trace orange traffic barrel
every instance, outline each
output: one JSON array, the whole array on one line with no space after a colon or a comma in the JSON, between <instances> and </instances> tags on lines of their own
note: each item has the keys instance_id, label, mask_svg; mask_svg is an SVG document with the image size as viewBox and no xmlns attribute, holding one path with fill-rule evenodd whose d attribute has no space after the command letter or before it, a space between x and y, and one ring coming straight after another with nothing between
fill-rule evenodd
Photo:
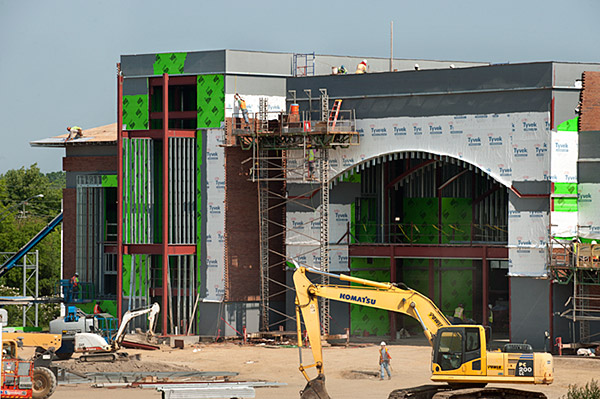
<instances>
[{"instance_id":1,"label":"orange traffic barrel","mask_svg":"<svg viewBox=\"0 0 600 399\"><path fill-rule=\"evenodd\" d=\"M293 115L298 115L299 113L299 105L297 104L291 104L290 109L290 114Z\"/></svg>"}]
</instances>

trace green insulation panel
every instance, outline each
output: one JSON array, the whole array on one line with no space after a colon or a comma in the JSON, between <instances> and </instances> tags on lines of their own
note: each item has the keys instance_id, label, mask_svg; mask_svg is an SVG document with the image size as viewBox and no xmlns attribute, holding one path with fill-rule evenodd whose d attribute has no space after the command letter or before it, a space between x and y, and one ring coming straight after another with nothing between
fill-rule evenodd
<instances>
[{"instance_id":1,"label":"green insulation panel","mask_svg":"<svg viewBox=\"0 0 600 399\"><path fill-rule=\"evenodd\" d=\"M109 175L102 175L101 179L101 183L103 188L110 187L117 187L118 179L117 180L117 175L113 174Z\"/></svg>"},{"instance_id":2,"label":"green insulation panel","mask_svg":"<svg viewBox=\"0 0 600 399\"><path fill-rule=\"evenodd\" d=\"M113 300L100 300L100 307L104 313L108 313L116 318L117 316L117 302ZM90 303L80 304L76 306L87 314L92 314L95 306L95 301Z\"/></svg>"},{"instance_id":3,"label":"green insulation panel","mask_svg":"<svg viewBox=\"0 0 600 399\"><path fill-rule=\"evenodd\" d=\"M469 242L471 238L472 208L472 200L468 198L442 198L442 243L465 242Z\"/></svg>"},{"instance_id":4,"label":"green insulation panel","mask_svg":"<svg viewBox=\"0 0 600 399\"><path fill-rule=\"evenodd\" d=\"M179 52L177 53L168 53L156 54L155 61L153 65L154 73L156 75L161 75L165 73L171 75L184 74L184 65L187 57L187 53L183 52Z\"/></svg>"},{"instance_id":5,"label":"green insulation panel","mask_svg":"<svg viewBox=\"0 0 600 399\"><path fill-rule=\"evenodd\" d=\"M578 192L578 184L576 183L553 183L553 193L555 194L568 195L576 195Z\"/></svg>"},{"instance_id":6,"label":"green insulation panel","mask_svg":"<svg viewBox=\"0 0 600 399\"><path fill-rule=\"evenodd\" d=\"M123 95L123 125L125 126L125 130L147 130L149 126L148 94L142 95Z\"/></svg>"},{"instance_id":7,"label":"green insulation panel","mask_svg":"<svg viewBox=\"0 0 600 399\"><path fill-rule=\"evenodd\" d=\"M436 227L438 223L438 198L403 198L403 207L404 213L403 217L404 233L405 237L409 242L433 244L439 242L439 233Z\"/></svg>"},{"instance_id":8,"label":"green insulation panel","mask_svg":"<svg viewBox=\"0 0 600 399\"><path fill-rule=\"evenodd\" d=\"M383 336L389 334L389 318L388 311L364 306L350 304L351 330L351 334L362 336L366 335ZM351 276L362 278L374 281L385 282L390 282L390 273L389 269L390 263L388 258L351 258Z\"/></svg>"},{"instance_id":9,"label":"green insulation panel","mask_svg":"<svg viewBox=\"0 0 600 399\"><path fill-rule=\"evenodd\" d=\"M224 76L216 74L214 75L201 75L197 77L197 128L219 128L224 120L225 114L225 103L224 80Z\"/></svg>"},{"instance_id":10,"label":"green insulation panel","mask_svg":"<svg viewBox=\"0 0 600 399\"><path fill-rule=\"evenodd\" d=\"M353 224L355 237L361 243L371 243L377 241L377 200L374 198L359 198L356 200L360 202L360 206L354 209L353 215L355 220Z\"/></svg>"},{"instance_id":11,"label":"green insulation panel","mask_svg":"<svg viewBox=\"0 0 600 399\"><path fill-rule=\"evenodd\" d=\"M464 305L465 313L465 317L473 318L473 288L474 284L473 277L473 261L461 259L444 259L441 266L442 290L442 295L441 310L448 316L453 316L454 310L460 302ZM436 302L439 308L439 303Z\"/></svg>"},{"instance_id":12,"label":"green insulation panel","mask_svg":"<svg viewBox=\"0 0 600 399\"><path fill-rule=\"evenodd\" d=\"M122 280L123 288L123 296L126 297L136 296L147 297L148 293L149 274L150 266L150 255L133 255L123 254L123 276Z\"/></svg>"},{"instance_id":13,"label":"green insulation panel","mask_svg":"<svg viewBox=\"0 0 600 399\"><path fill-rule=\"evenodd\" d=\"M578 121L579 117L575 117L575 118L567 120L558 125L556 129L558 131L578 131Z\"/></svg>"},{"instance_id":14,"label":"green insulation panel","mask_svg":"<svg viewBox=\"0 0 600 399\"><path fill-rule=\"evenodd\" d=\"M552 210L556 212L578 212L578 198L564 198L558 197L556 198L552 198Z\"/></svg>"}]
</instances>

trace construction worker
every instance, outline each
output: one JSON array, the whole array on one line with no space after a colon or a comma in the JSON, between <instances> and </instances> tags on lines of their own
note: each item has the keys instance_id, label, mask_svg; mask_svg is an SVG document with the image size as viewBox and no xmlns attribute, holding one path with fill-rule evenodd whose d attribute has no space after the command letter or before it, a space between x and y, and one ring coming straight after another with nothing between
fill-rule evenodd
<instances>
[{"instance_id":1,"label":"construction worker","mask_svg":"<svg viewBox=\"0 0 600 399\"><path fill-rule=\"evenodd\" d=\"M314 148L310 144L306 147L308 148L307 154L308 166L308 176L311 180L312 179L314 174L314 165L316 156L316 152Z\"/></svg>"},{"instance_id":2,"label":"construction worker","mask_svg":"<svg viewBox=\"0 0 600 399\"><path fill-rule=\"evenodd\" d=\"M488 319L488 325L492 325L494 320L493 313L493 308L492 304L489 304L488 306L489 310Z\"/></svg>"},{"instance_id":3,"label":"construction worker","mask_svg":"<svg viewBox=\"0 0 600 399\"><path fill-rule=\"evenodd\" d=\"M64 140L66 141L70 141L69 140L82 137L82 128L78 126L75 126L71 127L67 127L67 130L69 133L68 137Z\"/></svg>"},{"instance_id":4,"label":"construction worker","mask_svg":"<svg viewBox=\"0 0 600 399\"><path fill-rule=\"evenodd\" d=\"M464 305L461 303L460 302L454 312L454 321L455 323L459 323L463 322L464 314Z\"/></svg>"},{"instance_id":5,"label":"construction worker","mask_svg":"<svg viewBox=\"0 0 600 399\"><path fill-rule=\"evenodd\" d=\"M234 97L235 99L238 103L239 108L241 111L246 124L249 124L249 121L248 112L245 100L244 101L238 93L236 93Z\"/></svg>"},{"instance_id":6,"label":"construction worker","mask_svg":"<svg viewBox=\"0 0 600 399\"><path fill-rule=\"evenodd\" d=\"M380 376L380 380L384 380L384 369L387 374L389 379L391 379L391 373L389 364L390 364L391 357L387 349L386 344L383 340L380 345L379 354Z\"/></svg>"},{"instance_id":7,"label":"construction worker","mask_svg":"<svg viewBox=\"0 0 600 399\"><path fill-rule=\"evenodd\" d=\"M362 74L367 73L367 60L362 60L358 65L355 73L358 74Z\"/></svg>"},{"instance_id":8,"label":"construction worker","mask_svg":"<svg viewBox=\"0 0 600 399\"><path fill-rule=\"evenodd\" d=\"M70 282L70 286L72 295L72 299L76 299L78 298L79 286L79 275L77 272L71 277Z\"/></svg>"},{"instance_id":9,"label":"construction worker","mask_svg":"<svg viewBox=\"0 0 600 399\"><path fill-rule=\"evenodd\" d=\"M95 314L99 314L105 312L101 309L100 304L102 302L98 301L97 301L94 307L93 313Z\"/></svg>"},{"instance_id":10,"label":"construction worker","mask_svg":"<svg viewBox=\"0 0 600 399\"><path fill-rule=\"evenodd\" d=\"M338 69L338 73L341 74L347 74L347 69L343 66L345 65L340 65L342 66Z\"/></svg>"}]
</instances>

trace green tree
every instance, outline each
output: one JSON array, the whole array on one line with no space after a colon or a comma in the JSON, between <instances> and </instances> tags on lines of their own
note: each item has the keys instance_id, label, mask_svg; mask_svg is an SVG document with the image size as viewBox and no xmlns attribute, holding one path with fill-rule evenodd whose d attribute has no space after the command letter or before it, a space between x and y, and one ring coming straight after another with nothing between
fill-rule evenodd
<instances>
[{"instance_id":1,"label":"green tree","mask_svg":"<svg viewBox=\"0 0 600 399\"><path fill-rule=\"evenodd\" d=\"M16 252L32 238L56 216L61 210L62 191L65 186L65 172L52 172L44 175L35 163L26 169L10 170L0 176L0 252ZM59 226L42 240L32 251L39 250L39 294L43 296L53 295L54 287L60 276L60 260L61 254ZM0 279L0 284L22 290L22 275L19 271L12 269ZM33 293L34 281L30 281L30 288ZM4 259L0 258L0 265L8 258L4 255ZM55 306L48 312L52 314L56 311Z\"/></svg>"}]
</instances>

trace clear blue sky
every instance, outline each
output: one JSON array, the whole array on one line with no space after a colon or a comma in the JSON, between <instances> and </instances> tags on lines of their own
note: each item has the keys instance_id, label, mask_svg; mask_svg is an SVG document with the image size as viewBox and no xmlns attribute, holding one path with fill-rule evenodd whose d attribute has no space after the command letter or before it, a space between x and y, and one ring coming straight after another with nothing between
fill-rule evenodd
<instances>
[{"instance_id":1,"label":"clear blue sky","mask_svg":"<svg viewBox=\"0 0 600 399\"><path fill-rule=\"evenodd\" d=\"M398 58L436 59L499 62L554 61L600 62L599 34L600 0L530 0L486 1L476 0L312 1L240 1L76 0L0 0L0 126L2 138L0 153L0 173L37 162L44 172L60 170L64 150L31 148L29 141L66 133L65 126L78 125L85 129L116 122L116 91L115 66L121 54L128 54L217 49L239 49L385 57L389 55L389 23L394 20L394 56Z\"/></svg>"}]
</instances>

